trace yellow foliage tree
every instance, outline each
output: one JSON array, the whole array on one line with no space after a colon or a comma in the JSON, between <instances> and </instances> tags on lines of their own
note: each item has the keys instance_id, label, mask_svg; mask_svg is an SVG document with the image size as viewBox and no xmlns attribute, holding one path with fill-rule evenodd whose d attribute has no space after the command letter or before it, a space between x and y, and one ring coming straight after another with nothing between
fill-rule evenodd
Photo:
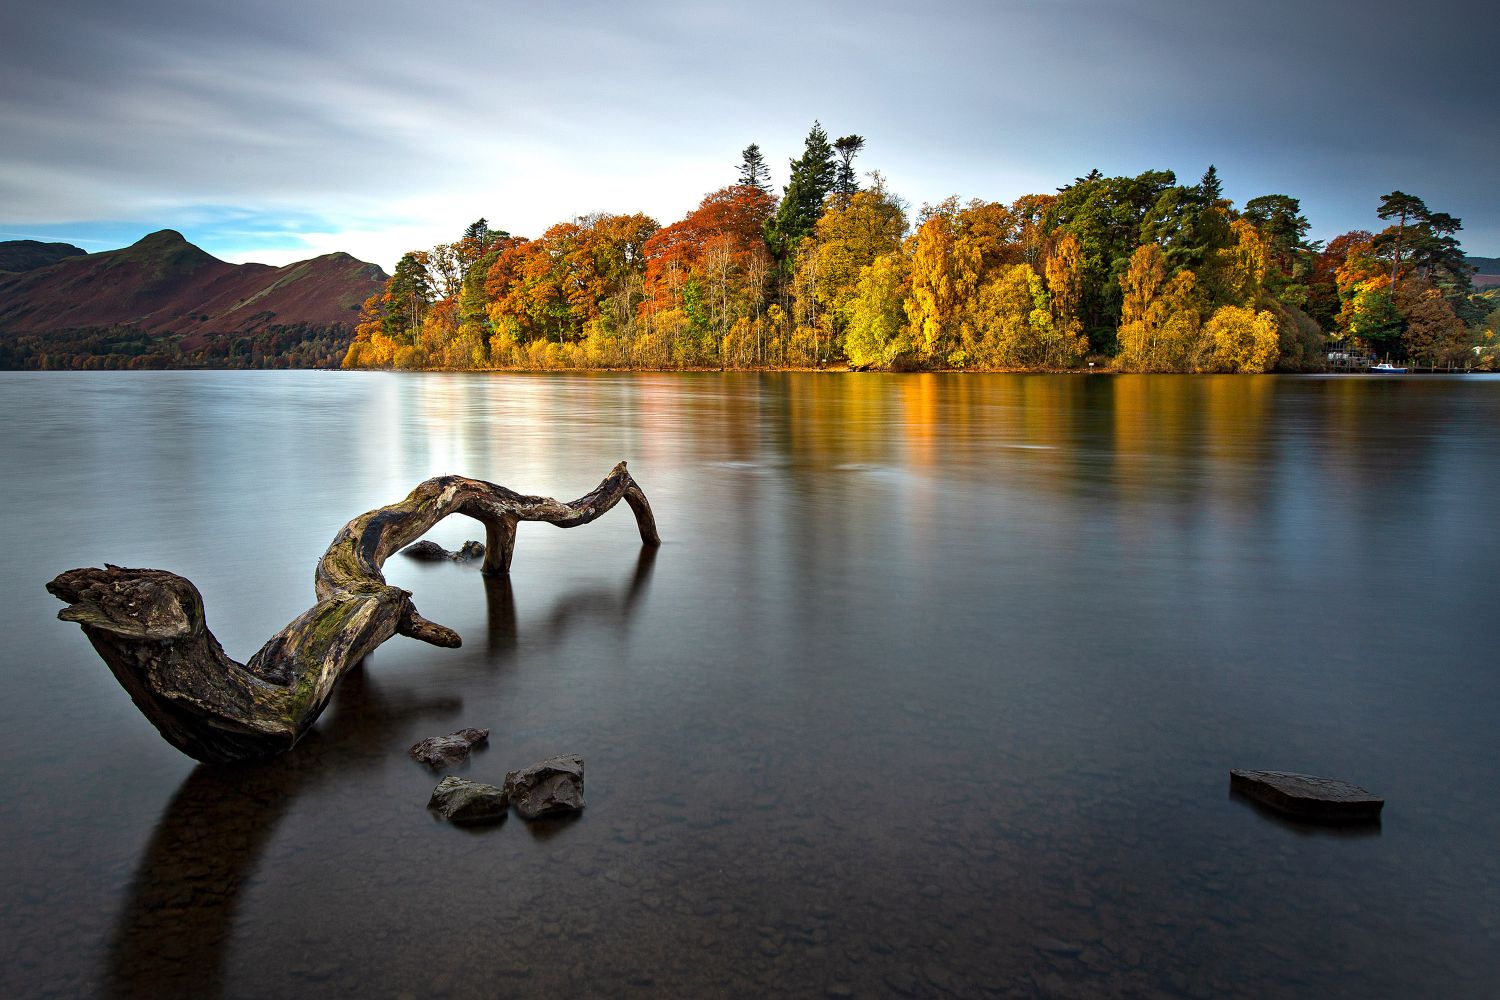
<instances>
[{"instance_id":1,"label":"yellow foliage tree","mask_svg":"<svg viewBox=\"0 0 1500 1000\"><path fill-rule=\"evenodd\" d=\"M960 315L966 301L980 282L983 264L982 241L977 239L959 239L958 224L959 212L957 198L949 198L939 205L924 209L925 220L909 241L910 271L910 291L904 305L915 346L927 359L961 365L959 337Z\"/></svg>"},{"instance_id":2,"label":"yellow foliage tree","mask_svg":"<svg viewBox=\"0 0 1500 1000\"><path fill-rule=\"evenodd\" d=\"M966 308L962 324L964 348L972 364L993 368L1035 368L1068 367L1075 364L1086 345L1082 337L1059 328L1052 313L1050 298L1040 277L1028 264L1020 263L1001 268L983 283Z\"/></svg>"},{"instance_id":3,"label":"yellow foliage tree","mask_svg":"<svg viewBox=\"0 0 1500 1000\"><path fill-rule=\"evenodd\" d=\"M837 341L847 327L849 302L854 298L862 269L870 265L878 256L898 251L907 225L901 203L886 191L878 174L871 189L856 193L845 201L831 199L798 261L800 273L793 287L799 298L797 314L805 323L816 326L824 335Z\"/></svg>"},{"instance_id":4,"label":"yellow foliage tree","mask_svg":"<svg viewBox=\"0 0 1500 1000\"><path fill-rule=\"evenodd\" d=\"M1280 332L1276 317L1269 311L1256 311L1248 307L1225 304L1217 309L1204 327L1204 333L1213 345L1213 369L1225 372L1256 373L1269 371L1277 360Z\"/></svg>"},{"instance_id":5,"label":"yellow foliage tree","mask_svg":"<svg viewBox=\"0 0 1500 1000\"><path fill-rule=\"evenodd\" d=\"M845 353L851 365L859 368L888 364L894 355L909 347L904 325L909 273L907 259L898 251L879 255L869 266L862 268L855 292L847 307L848 323L845 341Z\"/></svg>"},{"instance_id":6,"label":"yellow foliage tree","mask_svg":"<svg viewBox=\"0 0 1500 1000\"><path fill-rule=\"evenodd\" d=\"M1065 232L1052 248L1045 261L1045 274L1054 322L1060 333L1066 337L1082 338L1084 343L1083 351L1087 351L1087 339L1083 337L1080 313L1083 295L1082 255L1077 236Z\"/></svg>"},{"instance_id":7,"label":"yellow foliage tree","mask_svg":"<svg viewBox=\"0 0 1500 1000\"><path fill-rule=\"evenodd\" d=\"M1124 370L1171 372L1205 370L1212 365L1212 340L1203 337L1196 275L1185 269L1169 280L1165 276L1165 260L1160 248L1154 244L1144 244L1133 254L1127 272L1120 280L1123 295L1121 323L1118 332L1119 352L1116 358L1116 365Z\"/></svg>"},{"instance_id":8,"label":"yellow foliage tree","mask_svg":"<svg viewBox=\"0 0 1500 1000\"><path fill-rule=\"evenodd\" d=\"M1215 252L1213 300L1218 303L1253 308L1260 300L1269 259L1269 249L1263 236L1251 223L1242 218L1230 223L1233 242Z\"/></svg>"}]
</instances>

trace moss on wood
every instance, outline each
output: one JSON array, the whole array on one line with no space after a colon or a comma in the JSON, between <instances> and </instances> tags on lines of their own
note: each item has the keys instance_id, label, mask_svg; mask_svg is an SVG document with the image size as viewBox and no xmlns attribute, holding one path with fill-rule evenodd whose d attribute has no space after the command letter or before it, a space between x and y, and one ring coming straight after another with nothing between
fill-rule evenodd
<instances>
[{"instance_id":1,"label":"moss on wood","mask_svg":"<svg viewBox=\"0 0 1500 1000\"><path fill-rule=\"evenodd\" d=\"M655 522L647 499L621 461L595 490L570 503L520 494L492 483L452 475L421 482L404 500L354 518L338 532L314 572L317 603L272 637L245 665L228 657L207 627L201 595L189 580L162 570L106 567L69 570L48 583L47 590L69 605L58 616L78 624L134 701L168 741L190 756L211 763L273 756L292 748L322 712L340 676L393 635L400 634L439 646L457 647L459 635L420 615L407 592L386 582L380 569L386 559L452 514L464 514L485 523L489 540L482 572L493 575L508 573L519 521L538 521L569 528L591 522L623 500L631 507L644 545L660 545Z\"/></svg>"}]
</instances>

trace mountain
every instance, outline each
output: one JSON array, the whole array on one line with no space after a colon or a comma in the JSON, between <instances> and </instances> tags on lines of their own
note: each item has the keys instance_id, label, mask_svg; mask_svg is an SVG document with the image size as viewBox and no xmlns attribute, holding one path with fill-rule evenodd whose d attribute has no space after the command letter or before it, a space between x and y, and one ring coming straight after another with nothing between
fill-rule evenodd
<instances>
[{"instance_id":1,"label":"mountain","mask_svg":"<svg viewBox=\"0 0 1500 1000\"><path fill-rule=\"evenodd\" d=\"M262 264L233 265L209 255L172 230L162 230L120 250L63 258L52 265L0 278L0 332L29 333L102 326L134 326L147 333L244 333L269 325L352 325L362 300L380 290L386 276L380 268L339 252L277 268Z\"/></svg>"},{"instance_id":2,"label":"mountain","mask_svg":"<svg viewBox=\"0 0 1500 1000\"><path fill-rule=\"evenodd\" d=\"M84 255L87 251L72 245L58 242L46 243L29 240L0 241L0 272L23 272L47 266L68 257Z\"/></svg>"},{"instance_id":3,"label":"mountain","mask_svg":"<svg viewBox=\"0 0 1500 1000\"><path fill-rule=\"evenodd\" d=\"M279 355L294 354L298 364L322 363L338 352L337 341L349 342L361 302L382 290L386 275L380 268L340 252L276 268L265 264L234 265L217 259L171 230L162 230L120 250L62 258L49 265L0 278L0 367L125 367L132 358L153 367L188 365L271 366ZM329 342L312 355L298 351L299 336ZM126 363L88 364L89 357L117 355Z\"/></svg>"},{"instance_id":4,"label":"mountain","mask_svg":"<svg viewBox=\"0 0 1500 1000\"><path fill-rule=\"evenodd\" d=\"M1470 256L1466 258L1468 264L1477 270L1472 281L1476 289L1500 286L1500 258L1490 258Z\"/></svg>"}]
</instances>

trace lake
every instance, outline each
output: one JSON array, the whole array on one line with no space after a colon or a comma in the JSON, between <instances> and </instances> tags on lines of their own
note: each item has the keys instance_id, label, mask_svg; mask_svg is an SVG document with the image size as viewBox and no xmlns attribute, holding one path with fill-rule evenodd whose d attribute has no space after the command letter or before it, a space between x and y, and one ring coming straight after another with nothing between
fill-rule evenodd
<instances>
[{"instance_id":1,"label":"lake","mask_svg":"<svg viewBox=\"0 0 1500 1000\"><path fill-rule=\"evenodd\" d=\"M1500 378L738 374L525 376L307 372L2 373L5 540L0 908L0 994L7 997L982 996L1491 996L1500 977L1500 670ZM313 602L313 566L343 522L449 472L569 500L587 492L622 458L651 500L665 544L643 552L627 507L573 531L523 523L509 580L393 556L386 575L465 642L455 651L395 637L346 678L316 728L289 756L249 766L198 767L159 738L43 585L63 569L108 563L169 569L197 583L214 633L240 661ZM424 806L437 777L405 755L415 741L471 725L491 729L489 745L453 772L484 781L554 753L585 757L587 807L577 819L466 830L437 822ZM1286 822L1228 794L1233 766L1344 777L1388 798L1379 827L1331 830ZM429 534L450 549L484 530L456 516Z\"/></svg>"}]
</instances>

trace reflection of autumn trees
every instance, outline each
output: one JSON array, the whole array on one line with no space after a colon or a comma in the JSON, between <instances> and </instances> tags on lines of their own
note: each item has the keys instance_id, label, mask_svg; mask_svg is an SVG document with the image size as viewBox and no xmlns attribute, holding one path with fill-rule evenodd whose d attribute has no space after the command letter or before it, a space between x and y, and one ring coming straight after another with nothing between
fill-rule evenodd
<instances>
[{"instance_id":1,"label":"reflection of autumn trees","mask_svg":"<svg viewBox=\"0 0 1500 1000\"><path fill-rule=\"evenodd\" d=\"M1326 326L1357 343L1435 361L1457 357L1467 349L1467 276L1455 257L1457 221L1400 192L1384 234L1348 233L1323 248L1310 242L1298 199L1281 194L1259 196L1237 210L1211 166L1197 184L1179 184L1170 170L1114 178L1093 172L1049 194L1026 194L1008 203L952 198L921 208L911 229L906 206L874 171L862 187L853 165L866 140L854 134L834 141L815 123L780 198L771 192L765 158L755 143L745 148L737 182L710 193L685 217L664 227L645 215L592 214L556 224L535 239L515 238L479 219L456 242L405 254L382 294L365 302L346 367L467 368L696 368L809 367L842 361L859 368L1068 369L1090 358L1127 371L1246 372L1322 367Z\"/></svg>"}]
</instances>

